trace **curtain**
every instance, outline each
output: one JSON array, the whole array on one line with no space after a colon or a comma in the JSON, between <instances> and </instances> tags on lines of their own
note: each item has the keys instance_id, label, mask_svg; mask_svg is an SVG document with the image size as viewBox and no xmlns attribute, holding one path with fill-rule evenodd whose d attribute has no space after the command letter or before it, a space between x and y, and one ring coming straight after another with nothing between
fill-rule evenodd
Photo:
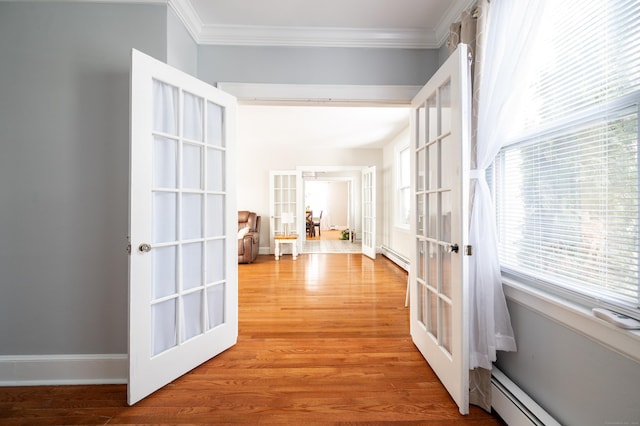
<instances>
[{"instance_id":1,"label":"curtain","mask_svg":"<svg viewBox=\"0 0 640 426\"><path fill-rule=\"evenodd\" d=\"M476 170L472 171L472 178L476 180L470 223L470 242L474 249L474 255L470 257L471 316L470 368L481 367L490 370L497 350L516 351L516 345L503 291L497 247L495 217L490 190L485 177L485 170L490 166L499 150L513 132L522 109L518 103L518 93L522 93L526 86L528 70L532 70L536 55L533 51L544 7L544 1L538 0L494 0L491 4L485 49L481 62L483 66L478 88Z\"/></svg>"},{"instance_id":2,"label":"curtain","mask_svg":"<svg viewBox=\"0 0 640 426\"><path fill-rule=\"evenodd\" d=\"M528 71L532 69L536 54L534 48L545 6L545 0L492 0L479 0L472 13L462 13L461 22L451 24L448 45L451 52L461 42L469 45L472 57L473 101L472 115L470 228L469 239L474 251L469 260L470 308L470 402L487 410L491 409L490 381L492 364L496 359L497 350L516 351L516 343L503 291L497 245L496 225L491 193L487 183L485 173L498 152L520 121L521 110L517 104L518 96L526 85Z\"/></svg>"}]
</instances>

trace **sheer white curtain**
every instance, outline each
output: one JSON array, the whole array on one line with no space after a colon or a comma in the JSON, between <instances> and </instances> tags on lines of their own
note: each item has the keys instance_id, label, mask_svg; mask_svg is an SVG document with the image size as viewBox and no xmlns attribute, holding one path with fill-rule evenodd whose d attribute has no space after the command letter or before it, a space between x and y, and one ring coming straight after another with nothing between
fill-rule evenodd
<instances>
[{"instance_id":1,"label":"sheer white curtain","mask_svg":"<svg viewBox=\"0 0 640 426\"><path fill-rule=\"evenodd\" d=\"M478 88L477 161L476 170L472 171L471 177L476 180L470 224L470 243L475 248L469 262L471 291L470 299L471 313L470 368L491 369L497 350L516 351L516 345L503 291L498 257L495 218L491 195L484 173L518 121L518 96L527 80L526 75L536 57L533 48L544 9L545 0L493 0L490 4L486 34L486 41L479 61L483 64Z\"/></svg>"}]
</instances>

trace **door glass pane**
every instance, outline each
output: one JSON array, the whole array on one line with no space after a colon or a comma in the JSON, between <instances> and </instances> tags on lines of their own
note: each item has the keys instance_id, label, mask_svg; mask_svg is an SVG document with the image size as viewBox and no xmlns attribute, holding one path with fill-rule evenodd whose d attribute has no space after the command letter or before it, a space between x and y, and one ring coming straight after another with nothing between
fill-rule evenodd
<instances>
[{"instance_id":1,"label":"door glass pane","mask_svg":"<svg viewBox=\"0 0 640 426\"><path fill-rule=\"evenodd\" d=\"M177 289L176 272L177 250L176 246L170 246L166 247L158 247L153 249L151 253L153 258L152 291L152 295L154 299L159 298L176 293Z\"/></svg>"},{"instance_id":2,"label":"door glass pane","mask_svg":"<svg viewBox=\"0 0 640 426\"><path fill-rule=\"evenodd\" d=\"M225 199L224 195L213 194L207 196L207 203L206 230L207 228L206 237L217 237L224 236L224 211L225 207L224 203Z\"/></svg>"},{"instance_id":3,"label":"door glass pane","mask_svg":"<svg viewBox=\"0 0 640 426\"><path fill-rule=\"evenodd\" d=\"M429 248L428 278L428 284L434 288L438 288L438 259L439 245L434 243L430 243L428 248Z\"/></svg>"},{"instance_id":4,"label":"door glass pane","mask_svg":"<svg viewBox=\"0 0 640 426\"><path fill-rule=\"evenodd\" d=\"M183 137L189 139L203 142L203 99L184 91L183 120Z\"/></svg>"},{"instance_id":5,"label":"door glass pane","mask_svg":"<svg viewBox=\"0 0 640 426\"><path fill-rule=\"evenodd\" d=\"M417 152L416 157L417 155L416 172L416 191L423 191L427 188L426 177L426 168L428 151L425 147Z\"/></svg>"},{"instance_id":6,"label":"door glass pane","mask_svg":"<svg viewBox=\"0 0 640 426\"><path fill-rule=\"evenodd\" d=\"M176 222L177 197L175 193L155 192L153 194L153 242L156 243L174 241L177 239Z\"/></svg>"},{"instance_id":7,"label":"door glass pane","mask_svg":"<svg viewBox=\"0 0 640 426\"><path fill-rule=\"evenodd\" d=\"M440 221L441 231L439 239L446 242L451 242L451 227L452 207L451 191L445 191L441 193L441 205L440 209L441 213Z\"/></svg>"},{"instance_id":8,"label":"door glass pane","mask_svg":"<svg viewBox=\"0 0 640 426\"><path fill-rule=\"evenodd\" d=\"M442 313L441 324L441 328L440 343L447 351L450 355L452 352L452 309L450 304L442 300L441 299L440 303Z\"/></svg>"},{"instance_id":9,"label":"door glass pane","mask_svg":"<svg viewBox=\"0 0 640 426\"><path fill-rule=\"evenodd\" d=\"M427 295L426 287L423 283L419 282L417 284L417 293L418 291L417 297L418 303L417 301L418 311L418 319L426 328L428 320Z\"/></svg>"},{"instance_id":10,"label":"door glass pane","mask_svg":"<svg viewBox=\"0 0 640 426\"><path fill-rule=\"evenodd\" d=\"M451 266L452 254L448 252L445 248L441 247L441 257L442 279L442 288L441 290L442 294L450 298L452 295L452 273Z\"/></svg>"},{"instance_id":11,"label":"door glass pane","mask_svg":"<svg viewBox=\"0 0 640 426\"><path fill-rule=\"evenodd\" d=\"M223 138L223 111L222 107L211 102L207 102L207 144L219 147L223 147L225 146Z\"/></svg>"},{"instance_id":12,"label":"door glass pane","mask_svg":"<svg viewBox=\"0 0 640 426\"><path fill-rule=\"evenodd\" d=\"M426 228L425 224L427 207L426 204L426 194L422 194L417 196L416 205L416 231L417 235L424 236Z\"/></svg>"},{"instance_id":13,"label":"door glass pane","mask_svg":"<svg viewBox=\"0 0 640 426\"><path fill-rule=\"evenodd\" d=\"M438 202L437 204L438 198L438 193L432 193L428 195L428 236L431 238L437 238L437 228Z\"/></svg>"},{"instance_id":14,"label":"door glass pane","mask_svg":"<svg viewBox=\"0 0 640 426\"><path fill-rule=\"evenodd\" d=\"M429 146L428 159L429 163L428 166L429 170L428 177L428 189L438 189L440 180L439 179L439 157L438 153L439 143L434 143Z\"/></svg>"},{"instance_id":15,"label":"door glass pane","mask_svg":"<svg viewBox=\"0 0 640 426\"><path fill-rule=\"evenodd\" d=\"M437 307L438 299L437 294L432 291L428 289L427 291L428 295L427 307L428 311L428 321L427 328L429 333L433 335L437 340L438 336L438 314Z\"/></svg>"},{"instance_id":16,"label":"door glass pane","mask_svg":"<svg viewBox=\"0 0 640 426\"><path fill-rule=\"evenodd\" d=\"M192 243L190 244L186 244L182 246L182 286L183 290L187 290L191 288L197 287L202 285L202 243Z\"/></svg>"},{"instance_id":17,"label":"door glass pane","mask_svg":"<svg viewBox=\"0 0 640 426\"><path fill-rule=\"evenodd\" d=\"M152 355L156 355L176 345L177 341L176 314L176 299L171 299L155 305L151 306L152 349Z\"/></svg>"},{"instance_id":18,"label":"door glass pane","mask_svg":"<svg viewBox=\"0 0 640 426\"><path fill-rule=\"evenodd\" d=\"M417 250L418 256L417 263L418 261L417 268L417 278L421 280L426 282L427 275L427 243L422 241L418 241L417 244L418 245Z\"/></svg>"},{"instance_id":19,"label":"door glass pane","mask_svg":"<svg viewBox=\"0 0 640 426\"><path fill-rule=\"evenodd\" d=\"M182 194L182 215L181 219L182 223L182 239L193 239L202 237L202 195L198 194Z\"/></svg>"},{"instance_id":20,"label":"door glass pane","mask_svg":"<svg viewBox=\"0 0 640 426\"><path fill-rule=\"evenodd\" d=\"M207 190L212 191L225 191L224 174L225 173L224 166L224 152L220 150L209 148L207 151Z\"/></svg>"},{"instance_id":21,"label":"door glass pane","mask_svg":"<svg viewBox=\"0 0 640 426\"><path fill-rule=\"evenodd\" d=\"M183 314L182 327L182 342L198 335L202 334L203 330L202 328L203 324L202 317L203 319L203 299L202 301L203 291L197 291L186 295L182 299L183 305L182 316Z\"/></svg>"},{"instance_id":22,"label":"door glass pane","mask_svg":"<svg viewBox=\"0 0 640 426\"><path fill-rule=\"evenodd\" d=\"M418 134L415 148L418 149L426 143L426 125L427 127L426 118L426 110L424 106L421 106L417 111L417 126Z\"/></svg>"},{"instance_id":23,"label":"door glass pane","mask_svg":"<svg viewBox=\"0 0 640 426\"><path fill-rule=\"evenodd\" d=\"M153 186L157 188L177 188L177 158L178 144L176 140L154 135L153 150Z\"/></svg>"},{"instance_id":24,"label":"door glass pane","mask_svg":"<svg viewBox=\"0 0 640 426\"><path fill-rule=\"evenodd\" d=\"M432 96L427 99L427 107L428 105L427 117L428 141L434 141L439 134L438 132L438 128L436 95L435 92Z\"/></svg>"},{"instance_id":25,"label":"door glass pane","mask_svg":"<svg viewBox=\"0 0 640 426\"><path fill-rule=\"evenodd\" d=\"M442 158L448 158L452 159L456 157L453 156L454 140L450 135L442 140L440 144L441 148L441 152ZM452 189L452 188L456 181L456 177L454 173L447 173L447 169L445 167L441 173L441 188Z\"/></svg>"},{"instance_id":26,"label":"door glass pane","mask_svg":"<svg viewBox=\"0 0 640 426\"><path fill-rule=\"evenodd\" d=\"M154 79L153 84L153 131L174 135L178 135L178 90L176 87L166 84Z\"/></svg>"},{"instance_id":27,"label":"door glass pane","mask_svg":"<svg viewBox=\"0 0 640 426\"><path fill-rule=\"evenodd\" d=\"M450 79L447 83L440 87L439 93L441 106L440 110L441 130L440 135L445 135L451 131L451 114L452 116L451 107L451 83Z\"/></svg>"},{"instance_id":28,"label":"door glass pane","mask_svg":"<svg viewBox=\"0 0 640 426\"><path fill-rule=\"evenodd\" d=\"M202 149L200 146L189 144L183 144L183 177L182 184L183 188L196 189L202 189L202 177L201 179L202 172L201 168L202 160Z\"/></svg>"},{"instance_id":29,"label":"door glass pane","mask_svg":"<svg viewBox=\"0 0 640 426\"><path fill-rule=\"evenodd\" d=\"M224 280L225 276L225 253L224 246L225 240L213 240L207 242L206 279L207 283L215 283Z\"/></svg>"},{"instance_id":30,"label":"door glass pane","mask_svg":"<svg viewBox=\"0 0 640 426\"><path fill-rule=\"evenodd\" d=\"M209 329L213 328L224 323L225 321L225 313L224 309L225 303L225 284L219 284L207 289L208 324Z\"/></svg>"}]
</instances>

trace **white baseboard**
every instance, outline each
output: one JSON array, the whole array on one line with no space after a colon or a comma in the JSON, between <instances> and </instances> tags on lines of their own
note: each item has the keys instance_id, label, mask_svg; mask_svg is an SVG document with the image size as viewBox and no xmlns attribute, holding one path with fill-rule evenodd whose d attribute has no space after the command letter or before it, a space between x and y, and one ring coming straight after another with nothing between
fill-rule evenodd
<instances>
[{"instance_id":1,"label":"white baseboard","mask_svg":"<svg viewBox=\"0 0 640 426\"><path fill-rule=\"evenodd\" d=\"M379 253L388 258L400 267L409 272L410 263L409 259L404 256L391 248L384 245L379 247Z\"/></svg>"},{"instance_id":2,"label":"white baseboard","mask_svg":"<svg viewBox=\"0 0 640 426\"><path fill-rule=\"evenodd\" d=\"M508 426L562 426L553 418L520 388L507 377L507 376L494 366L492 370L491 388L492 406L493 409Z\"/></svg>"},{"instance_id":3,"label":"white baseboard","mask_svg":"<svg viewBox=\"0 0 640 426\"><path fill-rule=\"evenodd\" d=\"M80 354L78 355L48 355L0 356L0 386L27 386L50 385L101 384L126 384L128 379L128 356L124 354Z\"/></svg>"}]
</instances>

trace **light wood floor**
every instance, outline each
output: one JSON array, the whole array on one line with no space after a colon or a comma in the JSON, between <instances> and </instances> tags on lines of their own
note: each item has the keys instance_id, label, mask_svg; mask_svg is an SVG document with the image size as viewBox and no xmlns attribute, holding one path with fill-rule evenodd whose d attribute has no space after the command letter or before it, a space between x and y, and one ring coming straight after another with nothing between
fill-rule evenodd
<instances>
[{"instance_id":1,"label":"light wood floor","mask_svg":"<svg viewBox=\"0 0 640 426\"><path fill-rule=\"evenodd\" d=\"M295 261L288 255L277 262L270 256L259 256L257 263L239 266L239 339L237 345L131 407L126 406L126 385L17 387L0 389L0 425L81 424L271 424L288 425L339 424L377 424L384 423L442 425L500 425L499 420L473 406L469 416L460 416L455 405L412 343L409 334L408 309L404 308L406 273L382 257L374 261L359 255L303 254Z\"/></svg>"}]
</instances>

